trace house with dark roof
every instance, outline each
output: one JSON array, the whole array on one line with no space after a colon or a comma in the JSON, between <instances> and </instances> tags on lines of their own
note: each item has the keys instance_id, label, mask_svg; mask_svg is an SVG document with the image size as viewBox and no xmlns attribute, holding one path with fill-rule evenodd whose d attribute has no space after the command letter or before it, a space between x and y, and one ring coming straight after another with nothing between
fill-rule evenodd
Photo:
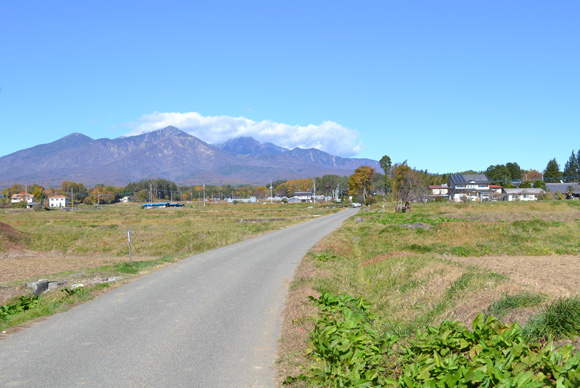
<instances>
[{"instance_id":1,"label":"house with dark roof","mask_svg":"<svg viewBox=\"0 0 580 388\"><path fill-rule=\"evenodd\" d=\"M475 201L489 200L492 190L490 189L491 181L485 174L467 174L465 175L455 174L448 177L449 196L449 200L456 202L468 200Z\"/></svg>"},{"instance_id":2,"label":"house with dark roof","mask_svg":"<svg viewBox=\"0 0 580 388\"><path fill-rule=\"evenodd\" d=\"M567 199L580 198L580 184L576 183L546 183L546 187L548 192L554 193L559 192L565 195Z\"/></svg>"}]
</instances>

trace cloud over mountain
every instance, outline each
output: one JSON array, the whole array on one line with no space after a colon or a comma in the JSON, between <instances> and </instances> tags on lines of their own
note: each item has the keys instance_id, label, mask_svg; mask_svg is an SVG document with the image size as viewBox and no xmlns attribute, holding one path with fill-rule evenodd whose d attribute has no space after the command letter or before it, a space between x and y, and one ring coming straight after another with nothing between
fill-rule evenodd
<instances>
[{"instance_id":1,"label":"cloud over mountain","mask_svg":"<svg viewBox=\"0 0 580 388\"><path fill-rule=\"evenodd\" d=\"M196 112L155 112L144 116L129 124L131 131L128 135L132 136L157 130L170 126L175 126L192 135L203 139L212 144L219 144L236 137L252 137L262 142L270 142L289 149L298 148L314 148L343 157L351 157L359 153L363 145L358 139L358 132L331 121L326 121L318 125L311 124L304 126L279 123L267 120L257 122L244 117L216 116L204 116Z\"/></svg>"}]
</instances>

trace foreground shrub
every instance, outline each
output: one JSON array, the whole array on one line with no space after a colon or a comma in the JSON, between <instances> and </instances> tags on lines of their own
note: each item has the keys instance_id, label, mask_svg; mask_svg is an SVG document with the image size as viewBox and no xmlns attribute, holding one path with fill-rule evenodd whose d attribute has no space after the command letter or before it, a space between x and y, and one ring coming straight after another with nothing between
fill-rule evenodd
<instances>
[{"instance_id":1,"label":"foreground shrub","mask_svg":"<svg viewBox=\"0 0 580 388\"><path fill-rule=\"evenodd\" d=\"M319 299L312 299L322 309L311 338L313 347L309 352L317 364L304 374L286 379L287 384L300 380L311 386L339 387L580 387L580 353L575 353L572 344L556 350L551 342L531 342L517 323L507 326L494 317L484 318L482 313L473 321L473 332L460 322L446 321L438 326L416 331L408 340L375 331L370 306L362 298L357 299L344 295L334 296L324 291Z\"/></svg>"}]
</instances>

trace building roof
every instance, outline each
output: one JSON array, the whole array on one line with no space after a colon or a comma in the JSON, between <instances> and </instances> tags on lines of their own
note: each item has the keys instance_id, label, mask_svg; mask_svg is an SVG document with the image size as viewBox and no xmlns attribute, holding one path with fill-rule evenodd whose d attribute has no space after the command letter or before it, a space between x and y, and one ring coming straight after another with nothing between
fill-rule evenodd
<instances>
[{"instance_id":1,"label":"building roof","mask_svg":"<svg viewBox=\"0 0 580 388\"><path fill-rule=\"evenodd\" d=\"M448 188L447 184L442 184L440 185L430 185L429 188L432 189L446 189Z\"/></svg>"},{"instance_id":2,"label":"building roof","mask_svg":"<svg viewBox=\"0 0 580 388\"><path fill-rule=\"evenodd\" d=\"M491 185L488 187L497 189L499 188L503 188L503 186L499 185Z\"/></svg>"},{"instance_id":3,"label":"building roof","mask_svg":"<svg viewBox=\"0 0 580 388\"><path fill-rule=\"evenodd\" d=\"M488 177L484 174L465 174L467 175L454 174L449 177L450 181L455 184L492 184Z\"/></svg>"},{"instance_id":4,"label":"building roof","mask_svg":"<svg viewBox=\"0 0 580 388\"><path fill-rule=\"evenodd\" d=\"M13 199L22 198L28 198L33 197L33 194L24 193L20 193L18 194L13 194L12 197Z\"/></svg>"},{"instance_id":5,"label":"building roof","mask_svg":"<svg viewBox=\"0 0 580 388\"><path fill-rule=\"evenodd\" d=\"M541 194L545 191L544 190L540 188L505 188L504 191L507 194L533 194L537 195Z\"/></svg>"},{"instance_id":6,"label":"building roof","mask_svg":"<svg viewBox=\"0 0 580 388\"><path fill-rule=\"evenodd\" d=\"M49 196L49 198L68 198L67 196L61 195L53 195Z\"/></svg>"},{"instance_id":7,"label":"building roof","mask_svg":"<svg viewBox=\"0 0 580 388\"><path fill-rule=\"evenodd\" d=\"M576 183L546 183L547 190L554 193L558 191L561 193L567 193L568 191L568 187L572 185L574 192L574 194L580 194L580 185Z\"/></svg>"}]
</instances>

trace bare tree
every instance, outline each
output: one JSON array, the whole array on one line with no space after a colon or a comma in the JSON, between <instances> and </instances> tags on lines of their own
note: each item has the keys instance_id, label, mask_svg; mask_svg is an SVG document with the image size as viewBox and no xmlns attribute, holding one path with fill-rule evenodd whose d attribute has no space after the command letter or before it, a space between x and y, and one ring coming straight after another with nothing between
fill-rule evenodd
<instances>
[{"instance_id":1,"label":"bare tree","mask_svg":"<svg viewBox=\"0 0 580 388\"><path fill-rule=\"evenodd\" d=\"M422 176L415 171L409 170L404 173L403 177L403 181L399 191L399 198L405 201L423 201L429 198L429 191L427 185L424 180Z\"/></svg>"}]
</instances>

